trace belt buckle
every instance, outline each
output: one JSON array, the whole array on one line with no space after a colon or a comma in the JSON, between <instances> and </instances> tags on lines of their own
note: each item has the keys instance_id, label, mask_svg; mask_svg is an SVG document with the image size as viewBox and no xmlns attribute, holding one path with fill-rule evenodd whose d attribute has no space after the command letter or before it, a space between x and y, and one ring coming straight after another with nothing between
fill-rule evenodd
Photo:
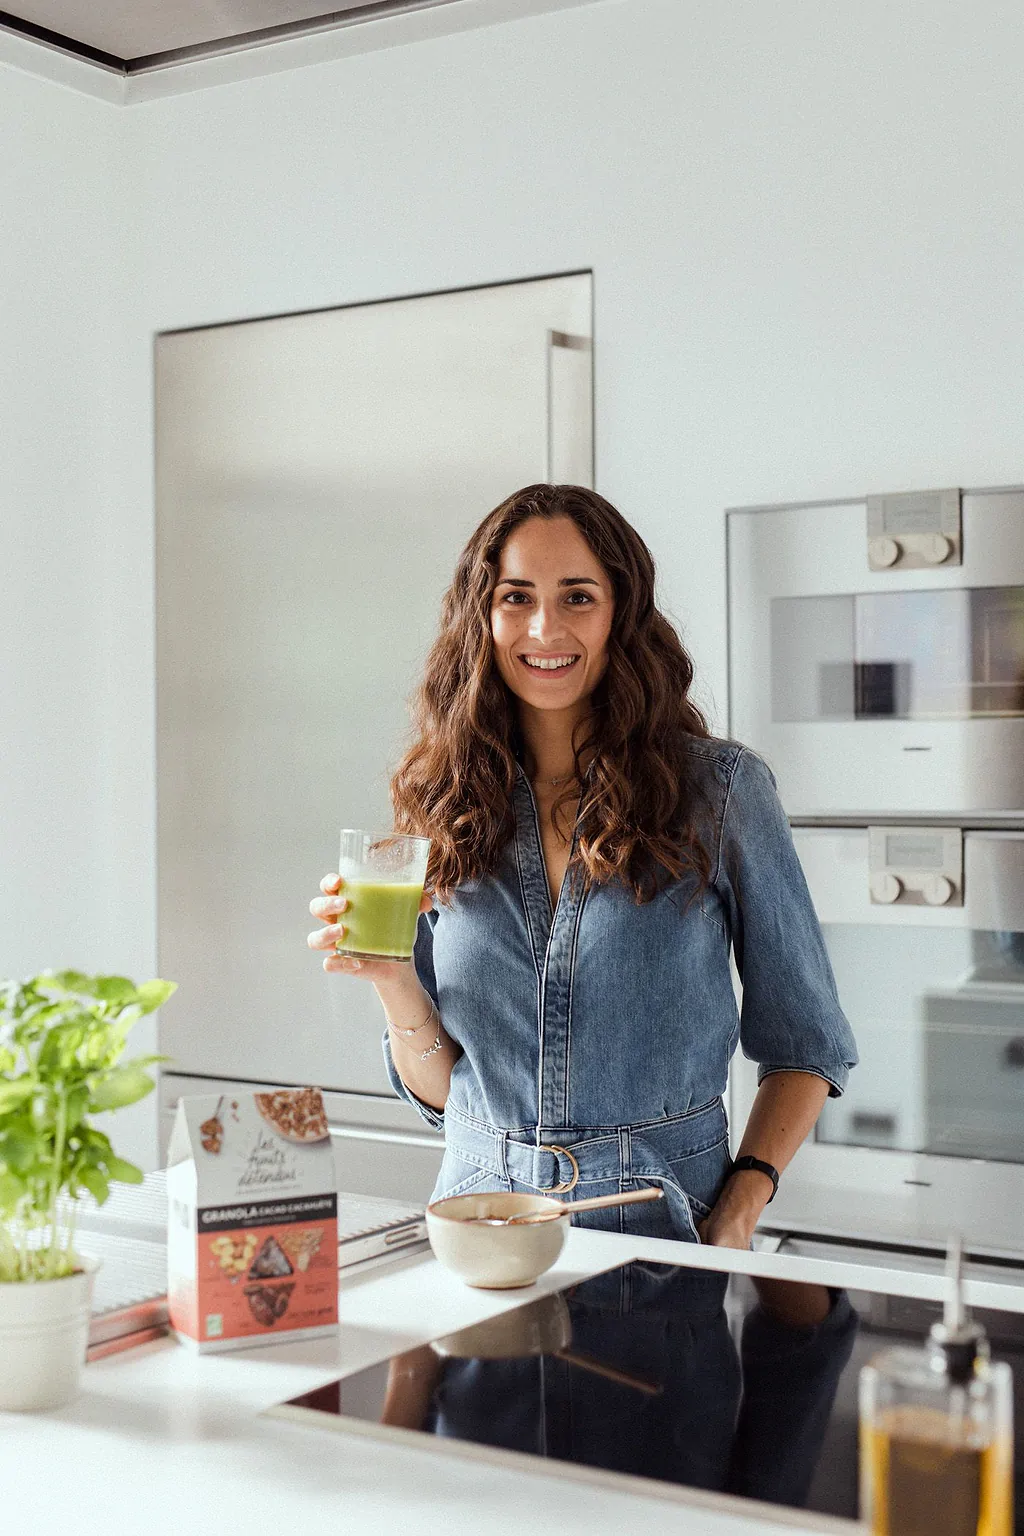
<instances>
[{"instance_id":1,"label":"belt buckle","mask_svg":"<svg viewBox=\"0 0 1024 1536\"><path fill-rule=\"evenodd\" d=\"M573 1170L571 1179L566 1182L561 1182L552 1186L549 1192L553 1194L565 1193L573 1189L578 1183L580 1176L579 1166L573 1154L566 1148L555 1145L549 1145L546 1149L555 1154L561 1153L568 1158Z\"/></svg>"}]
</instances>

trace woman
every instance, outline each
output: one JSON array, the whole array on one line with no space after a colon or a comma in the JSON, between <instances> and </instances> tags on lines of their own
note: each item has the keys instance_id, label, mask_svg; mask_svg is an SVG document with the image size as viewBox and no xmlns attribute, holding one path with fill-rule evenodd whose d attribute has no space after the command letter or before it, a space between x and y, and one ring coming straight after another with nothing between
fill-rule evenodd
<instances>
[{"instance_id":1,"label":"woman","mask_svg":"<svg viewBox=\"0 0 1024 1536\"><path fill-rule=\"evenodd\" d=\"M742 745L714 739L688 695L694 669L674 630L654 605L654 565L642 539L606 500L578 486L533 485L515 494L484 519L460 557L418 701L418 737L391 782L398 829L434 839L413 965L359 960L333 952L344 931L345 890L337 875L327 876L309 910L327 924L307 941L325 951L324 970L358 974L374 984L386 1015L385 1055L395 1089L445 1134L446 1150L434 1197L474 1190L554 1191L567 1200L659 1183L665 1201L583 1214L586 1225L746 1248L779 1175L858 1059L784 815L768 768ZM733 1165L722 1098L736 1042L760 1065L758 1091ZM730 969L730 946L744 986L738 1014Z\"/></svg>"}]
</instances>

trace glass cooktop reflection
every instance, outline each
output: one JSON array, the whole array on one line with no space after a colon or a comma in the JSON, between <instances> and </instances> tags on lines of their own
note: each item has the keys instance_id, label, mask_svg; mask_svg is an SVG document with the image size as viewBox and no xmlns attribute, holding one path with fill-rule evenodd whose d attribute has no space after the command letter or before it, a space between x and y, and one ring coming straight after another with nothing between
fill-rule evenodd
<instances>
[{"instance_id":1,"label":"glass cooktop reflection","mask_svg":"<svg viewBox=\"0 0 1024 1536\"><path fill-rule=\"evenodd\" d=\"M652 1493L669 1484L719 1492L857 1518L857 1378L861 1364L884 1347L922 1341L941 1310L938 1303L639 1261L611 1270L280 1404L270 1413L365 1432L373 1426L653 1479ZM1024 1316L978 1310L997 1357L1010 1360L1014 1371L1017 1425L1024 1425ZM1022 1461L1018 1448L1015 1536L1024 1536Z\"/></svg>"}]
</instances>

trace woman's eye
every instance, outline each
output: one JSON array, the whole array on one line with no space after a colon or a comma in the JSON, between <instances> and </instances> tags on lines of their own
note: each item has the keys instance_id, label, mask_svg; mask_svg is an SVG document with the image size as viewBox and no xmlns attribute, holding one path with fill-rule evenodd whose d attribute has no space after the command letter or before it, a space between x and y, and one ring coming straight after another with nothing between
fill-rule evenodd
<instances>
[{"instance_id":1,"label":"woman's eye","mask_svg":"<svg viewBox=\"0 0 1024 1536\"><path fill-rule=\"evenodd\" d=\"M529 594L518 590L511 590L503 595L499 600L501 605L516 606L525 606L531 601ZM565 600L568 605L573 606L591 605L595 599L588 593L580 589L567 594Z\"/></svg>"}]
</instances>

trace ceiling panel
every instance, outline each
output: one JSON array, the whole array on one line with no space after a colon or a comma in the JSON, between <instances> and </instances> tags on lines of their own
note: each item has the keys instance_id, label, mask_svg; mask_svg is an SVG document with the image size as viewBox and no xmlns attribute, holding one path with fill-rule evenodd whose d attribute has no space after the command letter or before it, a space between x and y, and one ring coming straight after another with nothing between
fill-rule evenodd
<instances>
[{"instance_id":1,"label":"ceiling panel","mask_svg":"<svg viewBox=\"0 0 1024 1536\"><path fill-rule=\"evenodd\" d=\"M68 40L125 62L190 49L213 49L212 45L243 45L248 37L272 29L290 29L312 24L335 25L444 4L459 4L457 0L335 0L330 5L312 0L15 0L16 11L0 13L0 19L16 27L21 22Z\"/></svg>"}]
</instances>

